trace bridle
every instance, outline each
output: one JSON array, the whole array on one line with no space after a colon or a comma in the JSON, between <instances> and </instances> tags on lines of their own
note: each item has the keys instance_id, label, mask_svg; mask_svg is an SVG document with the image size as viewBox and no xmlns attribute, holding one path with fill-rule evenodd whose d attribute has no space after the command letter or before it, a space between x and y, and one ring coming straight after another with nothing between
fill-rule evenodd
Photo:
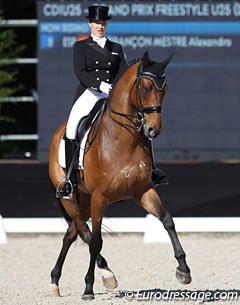
<instances>
[{"instance_id":1,"label":"bridle","mask_svg":"<svg viewBox=\"0 0 240 305\"><path fill-rule=\"evenodd\" d=\"M137 75L136 80L133 85L134 86L136 82L136 104L137 114L135 115L128 114L115 111L112 108L110 101L108 101L109 108L109 114L112 120L122 126L130 128L140 132L142 128L146 123L146 120L144 114L157 113L161 113L162 111L162 106L143 107L141 99L140 91L141 89L141 83L140 85L141 78L145 78L149 79L153 82L155 86L158 91L163 91L164 88L166 84L166 79L164 74L159 78L151 72L143 71L143 64L141 61L140 63L137 70ZM135 119L139 122L139 126L133 126L129 124L120 122L113 118L112 113L121 116L130 120Z\"/></svg>"}]
</instances>

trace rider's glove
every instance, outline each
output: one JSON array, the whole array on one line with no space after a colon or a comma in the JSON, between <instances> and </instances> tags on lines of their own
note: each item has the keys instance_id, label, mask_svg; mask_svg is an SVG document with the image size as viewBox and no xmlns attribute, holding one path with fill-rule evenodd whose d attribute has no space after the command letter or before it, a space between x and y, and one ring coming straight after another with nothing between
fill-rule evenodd
<instances>
[{"instance_id":1,"label":"rider's glove","mask_svg":"<svg viewBox=\"0 0 240 305\"><path fill-rule=\"evenodd\" d=\"M112 89L112 85L107 83L103 81L101 81L100 86L101 87L99 87L101 91L107 94L109 94L110 90Z\"/></svg>"}]
</instances>

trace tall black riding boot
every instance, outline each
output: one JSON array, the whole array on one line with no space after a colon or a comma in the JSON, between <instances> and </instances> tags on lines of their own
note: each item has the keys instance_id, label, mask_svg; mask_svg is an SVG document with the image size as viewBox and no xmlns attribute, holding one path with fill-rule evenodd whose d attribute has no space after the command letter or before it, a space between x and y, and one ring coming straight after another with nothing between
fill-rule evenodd
<instances>
[{"instance_id":1,"label":"tall black riding boot","mask_svg":"<svg viewBox=\"0 0 240 305\"><path fill-rule=\"evenodd\" d=\"M155 187L166 185L168 185L169 181L169 178L164 172L157 168L153 168L152 173L152 180Z\"/></svg>"},{"instance_id":2,"label":"tall black riding boot","mask_svg":"<svg viewBox=\"0 0 240 305\"><path fill-rule=\"evenodd\" d=\"M150 146L152 161L152 180L155 187L161 186L165 186L168 185L169 181L169 177L162 171L160 169L156 168L155 162L153 149L152 145L152 141L151 140Z\"/></svg>"},{"instance_id":3,"label":"tall black riding boot","mask_svg":"<svg viewBox=\"0 0 240 305\"><path fill-rule=\"evenodd\" d=\"M66 178L64 182L64 186L62 190L57 190L56 195L57 198L71 199L73 191L76 189L77 185L76 169L74 167L76 160L72 160L78 157L75 154L77 148L74 140L71 140L67 138L65 138L65 149L66 169Z\"/></svg>"}]
</instances>

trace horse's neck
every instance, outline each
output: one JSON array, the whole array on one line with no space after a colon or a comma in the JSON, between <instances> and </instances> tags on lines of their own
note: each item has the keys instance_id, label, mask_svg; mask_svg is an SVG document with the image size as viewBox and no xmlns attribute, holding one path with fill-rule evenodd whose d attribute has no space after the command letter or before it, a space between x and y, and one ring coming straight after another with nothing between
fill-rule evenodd
<instances>
[{"instance_id":1,"label":"horse's neck","mask_svg":"<svg viewBox=\"0 0 240 305\"><path fill-rule=\"evenodd\" d=\"M120 78L114 87L113 90L110 100L111 108L113 111L124 114L127 114L131 116L136 115L136 108L132 105L136 104L136 100L131 102L131 98L135 100L136 96L136 88L135 86L137 73L137 69L138 63L136 63L126 70L122 77ZM124 116L119 116L115 117L113 112L112 114L121 124L121 122L125 123L130 119L128 118L124 118ZM133 98L131 96L131 95L135 97Z\"/></svg>"}]
</instances>

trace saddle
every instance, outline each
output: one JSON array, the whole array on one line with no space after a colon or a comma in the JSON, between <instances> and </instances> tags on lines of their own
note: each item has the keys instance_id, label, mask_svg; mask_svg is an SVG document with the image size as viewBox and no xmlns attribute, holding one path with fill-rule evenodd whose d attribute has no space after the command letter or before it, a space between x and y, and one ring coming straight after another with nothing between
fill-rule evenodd
<instances>
[{"instance_id":1,"label":"saddle","mask_svg":"<svg viewBox=\"0 0 240 305\"><path fill-rule=\"evenodd\" d=\"M84 136L89 129L93 124L98 117L100 117L101 118L104 112L106 104L107 99L105 98L101 98L103 99L98 100L91 111L90 112L88 116L83 117L80 121L78 125L75 139L77 146L80 146Z\"/></svg>"}]
</instances>

